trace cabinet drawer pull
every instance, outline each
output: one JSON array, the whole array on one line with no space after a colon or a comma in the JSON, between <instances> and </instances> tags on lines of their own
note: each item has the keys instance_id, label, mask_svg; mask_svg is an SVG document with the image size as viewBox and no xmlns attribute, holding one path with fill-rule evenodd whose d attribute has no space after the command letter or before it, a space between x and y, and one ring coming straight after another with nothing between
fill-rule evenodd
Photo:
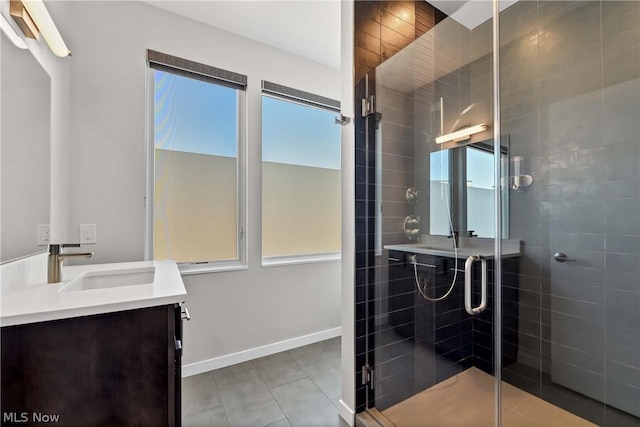
<instances>
[{"instance_id":1,"label":"cabinet drawer pull","mask_svg":"<svg viewBox=\"0 0 640 427\"><path fill-rule=\"evenodd\" d=\"M190 321L190 319L191 319L187 308L185 306L181 311L181 319L184 320Z\"/></svg>"}]
</instances>

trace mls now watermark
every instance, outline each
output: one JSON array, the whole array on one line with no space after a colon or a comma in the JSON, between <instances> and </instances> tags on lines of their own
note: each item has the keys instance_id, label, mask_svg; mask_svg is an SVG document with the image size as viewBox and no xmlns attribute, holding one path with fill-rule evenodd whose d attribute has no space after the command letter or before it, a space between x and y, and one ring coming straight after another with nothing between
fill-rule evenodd
<instances>
[{"instance_id":1,"label":"mls now watermark","mask_svg":"<svg viewBox=\"0 0 640 427\"><path fill-rule=\"evenodd\" d=\"M60 414L49 414L33 411L35 412L3 412L3 422L6 423L58 423L60 419Z\"/></svg>"}]
</instances>

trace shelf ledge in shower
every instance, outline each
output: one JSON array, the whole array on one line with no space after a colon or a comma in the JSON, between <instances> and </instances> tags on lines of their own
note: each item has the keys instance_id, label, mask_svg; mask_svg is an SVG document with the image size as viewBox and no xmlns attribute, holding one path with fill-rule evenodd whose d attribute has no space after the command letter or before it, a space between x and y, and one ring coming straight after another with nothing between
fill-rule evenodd
<instances>
[{"instance_id":1,"label":"shelf ledge in shower","mask_svg":"<svg viewBox=\"0 0 640 427\"><path fill-rule=\"evenodd\" d=\"M420 243L397 244L393 245L385 245L383 249L428 255L455 258L455 253L453 249L451 240L443 236L422 236ZM478 255L487 259L494 259L494 239L474 238L468 238L460 237L459 241L458 258L466 258L472 255ZM502 258L519 257L521 254L521 244L520 240L512 239L502 240Z\"/></svg>"}]
</instances>

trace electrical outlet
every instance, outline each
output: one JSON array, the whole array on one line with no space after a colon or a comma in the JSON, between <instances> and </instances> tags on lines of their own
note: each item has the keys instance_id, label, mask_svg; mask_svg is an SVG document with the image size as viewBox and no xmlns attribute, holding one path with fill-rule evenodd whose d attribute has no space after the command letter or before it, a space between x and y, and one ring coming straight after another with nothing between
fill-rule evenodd
<instances>
[{"instance_id":1,"label":"electrical outlet","mask_svg":"<svg viewBox=\"0 0 640 427\"><path fill-rule=\"evenodd\" d=\"M39 224L38 226L37 245L41 246L45 246L49 245L51 240L50 225L48 224Z\"/></svg>"},{"instance_id":2,"label":"electrical outlet","mask_svg":"<svg viewBox=\"0 0 640 427\"><path fill-rule=\"evenodd\" d=\"M96 224L80 224L80 244L95 244L97 240L96 237Z\"/></svg>"}]
</instances>

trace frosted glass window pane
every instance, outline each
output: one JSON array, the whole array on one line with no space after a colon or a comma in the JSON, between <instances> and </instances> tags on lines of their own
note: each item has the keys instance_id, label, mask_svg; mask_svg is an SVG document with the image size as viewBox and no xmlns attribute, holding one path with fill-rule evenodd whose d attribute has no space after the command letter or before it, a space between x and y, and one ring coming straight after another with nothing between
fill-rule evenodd
<instances>
[{"instance_id":1,"label":"frosted glass window pane","mask_svg":"<svg viewBox=\"0 0 640 427\"><path fill-rule=\"evenodd\" d=\"M340 252L340 127L334 124L335 113L263 95L262 140L263 175L262 212L262 248L264 257Z\"/></svg>"},{"instance_id":2,"label":"frosted glass window pane","mask_svg":"<svg viewBox=\"0 0 640 427\"><path fill-rule=\"evenodd\" d=\"M238 90L223 86L161 71L154 70L154 145L155 149L154 240L154 258L159 259L169 258L181 262L211 261L238 258Z\"/></svg>"}]
</instances>

